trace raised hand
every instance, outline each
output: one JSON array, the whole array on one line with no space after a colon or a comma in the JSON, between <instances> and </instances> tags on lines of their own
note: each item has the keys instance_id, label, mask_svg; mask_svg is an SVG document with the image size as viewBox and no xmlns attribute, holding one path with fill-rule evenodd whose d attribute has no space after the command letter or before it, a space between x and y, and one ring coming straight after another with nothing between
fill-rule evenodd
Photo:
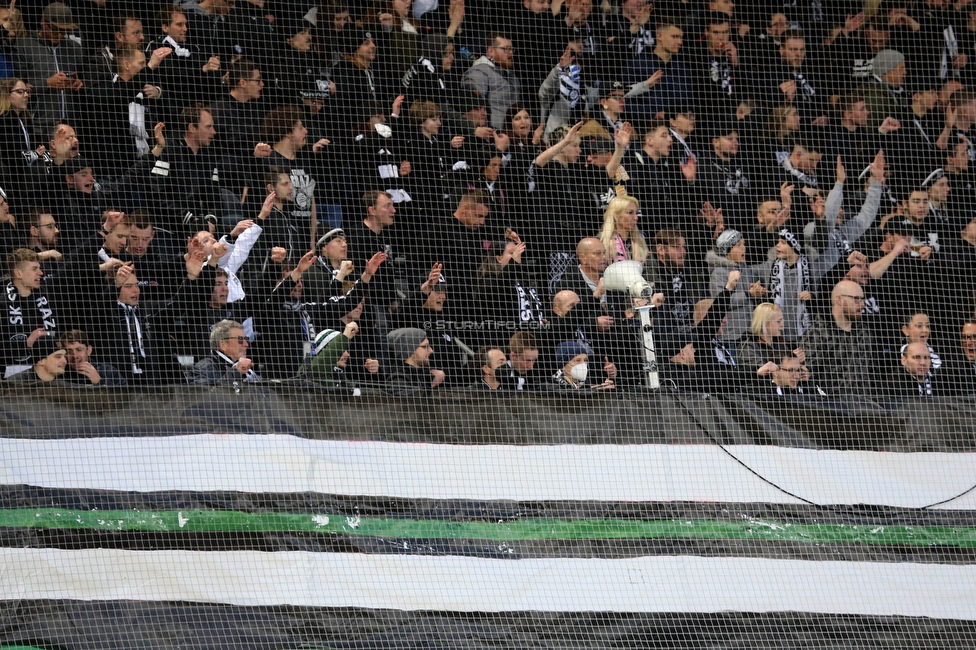
<instances>
[{"instance_id":1,"label":"raised hand","mask_svg":"<svg viewBox=\"0 0 976 650\"><path fill-rule=\"evenodd\" d=\"M443 266L440 262L433 264L430 272L425 282L421 286L421 291L428 296L439 281L441 272L443 268Z\"/></svg>"},{"instance_id":2,"label":"raised hand","mask_svg":"<svg viewBox=\"0 0 976 650\"><path fill-rule=\"evenodd\" d=\"M793 354L797 357L801 365L805 362L805 351L800 347L793 350Z\"/></svg>"},{"instance_id":3,"label":"raised hand","mask_svg":"<svg viewBox=\"0 0 976 650\"><path fill-rule=\"evenodd\" d=\"M169 47L162 47L154 50L147 65L151 69L156 69L161 64L164 59L173 53L173 49Z\"/></svg>"},{"instance_id":4,"label":"raised hand","mask_svg":"<svg viewBox=\"0 0 976 650\"><path fill-rule=\"evenodd\" d=\"M884 183L885 169L885 158L883 150L879 150L870 166L871 172L871 180L881 183Z\"/></svg>"},{"instance_id":5,"label":"raised hand","mask_svg":"<svg viewBox=\"0 0 976 650\"><path fill-rule=\"evenodd\" d=\"M156 145L162 150L166 147L166 142L164 134L165 123L159 121L154 127L153 132Z\"/></svg>"},{"instance_id":6,"label":"raised hand","mask_svg":"<svg viewBox=\"0 0 976 650\"><path fill-rule=\"evenodd\" d=\"M521 264L521 257L525 252L526 248L526 244L523 242L519 242L515 247L512 258L517 264Z\"/></svg>"},{"instance_id":7,"label":"raised hand","mask_svg":"<svg viewBox=\"0 0 976 650\"><path fill-rule=\"evenodd\" d=\"M254 221L249 219L245 219L238 222L230 234L233 238L238 237L242 233L253 225L254 225Z\"/></svg>"},{"instance_id":8,"label":"raised hand","mask_svg":"<svg viewBox=\"0 0 976 650\"><path fill-rule=\"evenodd\" d=\"M363 281L368 283L369 281L378 270L382 263L386 261L388 258L387 254L382 252L377 252L366 262L366 269L362 276Z\"/></svg>"},{"instance_id":9,"label":"raised hand","mask_svg":"<svg viewBox=\"0 0 976 650\"><path fill-rule=\"evenodd\" d=\"M890 116L886 116L878 129L879 133L886 135L898 130L901 126L900 121Z\"/></svg>"},{"instance_id":10,"label":"raised hand","mask_svg":"<svg viewBox=\"0 0 976 650\"><path fill-rule=\"evenodd\" d=\"M134 268L134 262L130 262L120 266L116 269L115 280L115 284L117 288L121 287L128 278L132 275Z\"/></svg>"},{"instance_id":11,"label":"raised hand","mask_svg":"<svg viewBox=\"0 0 976 650\"><path fill-rule=\"evenodd\" d=\"M405 99L405 95L398 95L395 99L392 105L392 110L391 114L394 116L399 117Z\"/></svg>"},{"instance_id":12,"label":"raised hand","mask_svg":"<svg viewBox=\"0 0 976 650\"><path fill-rule=\"evenodd\" d=\"M560 57L558 62L558 66L563 69L567 68L572 65L575 59L575 54L570 46L568 44L564 52Z\"/></svg>"},{"instance_id":13,"label":"raised hand","mask_svg":"<svg viewBox=\"0 0 976 650\"><path fill-rule=\"evenodd\" d=\"M262 220L266 219L271 213L274 206L274 201L276 193L273 189L266 197L262 205L258 218Z\"/></svg>"},{"instance_id":14,"label":"raised hand","mask_svg":"<svg viewBox=\"0 0 976 650\"><path fill-rule=\"evenodd\" d=\"M628 122L624 122L621 127L621 128L615 131L614 138L615 144L618 149L624 149L628 146L633 133L633 126Z\"/></svg>"}]
</instances>

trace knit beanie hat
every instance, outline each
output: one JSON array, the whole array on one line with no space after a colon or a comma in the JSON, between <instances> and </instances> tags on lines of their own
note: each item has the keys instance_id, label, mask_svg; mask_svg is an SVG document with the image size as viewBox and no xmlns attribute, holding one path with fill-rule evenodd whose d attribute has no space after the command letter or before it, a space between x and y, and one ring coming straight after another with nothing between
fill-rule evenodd
<instances>
[{"instance_id":1,"label":"knit beanie hat","mask_svg":"<svg viewBox=\"0 0 976 650\"><path fill-rule=\"evenodd\" d=\"M389 333L387 337L391 355L399 361L404 361L411 356L427 336L424 330L417 328L400 328Z\"/></svg>"},{"instance_id":2,"label":"knit beanie hat","mask_svg":"<svg viewBox=\"0 0 976 650\"><path fill-rule=\"evenodd\" d=\"M585 354L589 356L594 355L593 351L589 346L582 342L577 340L568 340L560 343L556 348L556 360L558 368L562 368L569 363L572 359L581 354Z\"/></svg>"},{"instance_id":3,"label":"knit beanie hat","mask_svg":"<svg viewBox=\"0 0 976 650\"><path fill-rule=\"evenodd\" d=\"M742 233L734 229L730 228L722 232L722 234L717 239L715 248L718 255L726 256L737 243L743 239Z\"/></svg>"},{"instance_id":4,"label":"knit beanie hat","mask_svg":"<svg viewBox=\"0 0 976 650\"><path fill-rule=\"evenodd\" d=\"M886 49L879 52L874 58L872 62L872 70L873 74L880 77L892 70L905 60L905 56L896 50Z\"/></svg>"}]
</instances>

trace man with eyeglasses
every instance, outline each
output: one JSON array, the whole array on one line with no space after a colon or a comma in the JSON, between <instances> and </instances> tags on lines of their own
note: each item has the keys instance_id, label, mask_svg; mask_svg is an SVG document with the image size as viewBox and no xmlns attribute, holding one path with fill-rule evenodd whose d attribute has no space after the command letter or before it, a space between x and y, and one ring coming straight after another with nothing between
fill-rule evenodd
<instances>
[{"instance_id":1,"label":"man with eyeglasses","mask_svg":"<svg viewBox=\"0 0 976 650\"><path fill-rule=\"evenodd\" d=\"M961 345L957 353L949 356L946 366L947 374L943 385L950 388L955 393L961 395L976 395L976 319L970 319L963 324L961 330Z\"/></svg>"},{"instance_id":2,"label":"man with eyeglasses","mask_svg":"<svg viewBox=\"0 0 976 650\"><path fill-rule=\"evenodd\" d=\"M772 384L775 394L779 396L800 395L804 393L803 389L799 384L802 371L800 359L791 351L784 354L777 367L771 374Z\"/></svg>"},{"instance_id":3,"label":"man with eyeglasses","mask_svg":"<svg viewBox=\"0 0 976 650\"><path fill-rule=\"evenodd\" d=\"M665 296L664 311L669 316L666 329L673 330L675 334L689 334L694 327L693 316L695 304L701 297L703 284L699 268L689 268L686 240L682 232L671 229L662 229L656 233L652 242L654 256L647 258L644 277L655 284L655 293L660 292Z\"/></svg>"},{"instance_id":4,"label":"man with eyeglasses","mask_svg":"<svg viewBox=\"0 0 976 650\"><path fill-rule=\"evenodd\" d=\"M231 88L222 100L214 105L215 126L222 136L216 147L226 176L223 187L234 194L239 203L249 180L248 175L251 170L246 162L254 157L257 143L262 139L261 126L266 112L271 108L261 96L265 86L261 70L256 63L248 59L241 59L230 66L228 81ZM253 196L260 200L264 196L259 191Z\"/></svg>"},{"instance_id":5,"label":"man with eyeglasses","mask_svg":"<svg viewBox=\"0 0 976 650\"><path fill-rule=\"evenodd\" d=\"M390 332L387 338L390 350L391 366L388 377L388 389L395 394L406 395L437 388L444 382L446 375L443 370L431 367L431 359L434 354L434 349L424 330L417 328L400 328Z\"/></svg>"},{"instance_id":6,"label":"man with eyeglasses","mask_svg":"<svg viewBox=\"0 0 976 650\"><path fill-rule=\"evenodd\" d=\"M58 227L54 215L47 211L36 209L31 211L28 217L29 233L28 248L36 252L43 272L45 282L58 273L63 257L62 253L58 251L60 231Z\"/></svg>"},{"instance_id":7,"label":"man with eyeglasses","mask_svg":"<svg viewBox=\"0 0 976 650\"><path fill-rule=\"evenodd\" d=\"M514 48L510 39L499 33L489 35L487 43L486 54L475 61L462 77L462 83L466 88L477 91L485 100L489 107L489 125L500 132L505 128L505 117L509 107L520 101L520 80L513 72L514 64Z\"/></svg>"},{"instance_id":8,"label":"man with eyeglasses","mask_svg":"<svg viewBox=\"0 0 976 650\"><path fill-rule=\"evenodd\" d=\"M872 394L873 378L879 368L875 355L874 340L868 328L861 322L865 300L863 290L859 284L850 280L840 280L832 290L830 318L815 317L813 327L801 338L801 346L806 354L805 362L811 373L811 381L821 393L833 396L845 395L867 397Z\"/></svg>"},{"instance_id":9,"label":"man with eyeglasses","mask_svg":"<svg viewBox=\"0 0 976 650\"><path fill-rule=\"evenodd\" d=\"M249 342L241 323L230 320L223 320L216 324L210 334L211 356L199 360L187 374L189 383L207 385L227 385L239 388L244 383L260 383L261 377L253 370L253 361L247 357Z\"/></svg>"}]
</instances>

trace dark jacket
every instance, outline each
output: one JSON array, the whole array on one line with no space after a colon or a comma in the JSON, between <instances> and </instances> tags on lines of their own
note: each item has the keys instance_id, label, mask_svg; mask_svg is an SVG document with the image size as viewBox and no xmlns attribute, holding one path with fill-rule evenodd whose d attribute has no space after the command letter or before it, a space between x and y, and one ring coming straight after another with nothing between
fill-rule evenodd
<instances>
[{"instance_id":1,"label":"dark jacket","mask_svg":"<svg viewBox=\"0 0 976 650\"><path fill-rule=\"evenodd\" d=\"M870 397L875 393L878 375L883 369L875 357L874 341L868 330L860 322L855 322L850 333L840 329L832 319L816 317L812 328L803 337L800 344L806 355L805 365L810 369L811 382L831 396L841 396Z\"/></svg>"},{"instance_id":2,"label":"dark jacket","mask_svg":"<svg viewBox=\"0 0 976 650\"><path fill-rule=\"evenodd\" d=\"M401 363L392 368L387 378L387 390L396 395L410 395L418 392L431 390L431 383L434 378L429 367L416 367Z\"/></svg>"},{"instance_id":3,"label":"dark jacket","mask_svg":"<svg viewBox=\"0 0 976 650\"><path fill-rule=\"evenodd\" d=\"M62 378L68 385L93 388L97 388L119 386L126 386L126 380L116 368L110 364L98 362L90 360L89 361L101 378L101 380L98 384L94 384L85 376L75 371L69 366Z\"/></svg>"},{"instance_id":4,"label":"dark jacket","mask_svg":"<svg viewBox=\"0 0 976 650\"><path fill-rule=\"evenodd\" d=\"M260 381L259 377L252 372L242 376L235 364L228 363L227 359L214 353L209 357L203 358L194 365L186 374L189 383L200 385L225 385L239 387L245 383L254 383Z\"/></svg>"}]
</instances>

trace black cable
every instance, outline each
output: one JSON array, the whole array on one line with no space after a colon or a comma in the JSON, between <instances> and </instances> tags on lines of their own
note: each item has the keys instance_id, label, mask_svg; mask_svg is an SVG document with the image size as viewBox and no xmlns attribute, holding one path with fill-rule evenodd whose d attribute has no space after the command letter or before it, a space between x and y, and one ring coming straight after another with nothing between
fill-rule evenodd
<instances>
[{"instance_id":1,"label":"black cable","mask_svg":"<svg viewBox=\"0 0 976 650\"><path fill-rule=\"evenodd\" d=\"M819 504L793 493L763 476L749 466L730 451L710 433L684 403L679 399L675 399L688 416L705 434L712 442L737 463L762 481L789 496L799 500L808 505L824 509L833 509L833 506Z\"/></svg>"},{"instance_id":2,"label":"black cable","mask_svg":"<svg viewBox=\"0 0 976 650\"><path fill-rule=\"evenodd\" d=\"M708 431L680 399L675 399L688 416L715 445L742 467L767 484L789 496L799 500L808 505L820 508L830 509L832 506L818 504L793 493L761 475L732 453ZM644 341L642 333L638 332L635 337L638 341L640 347L645 351L650 350L657 357L657 350L653 347L648 347ZM677 388L673 380L666 380L672 384L672 392L677 393ZM975 485L970 489L976 489Z\"/></svg>"},{"instance_id":3,"label":"black cable","mask_svg":"<svg viewBox=\"0 0 976 650\"><path fill-rule=\"evenodd\" d=\"M698 420L690 410L681 401L676 399L684 411L695 423L721 450L756 477L778 490L809 505L825 509L836 509L835 506L818 504L793 493L764 477L738 458L713 436ZM976 490L976 483L962 492L946 499L917 508L920 510L925 510L954 501Z\"/></svg>"},{"instance_id":4,"label":"black cable","mask_svg":"<svg viewBox=\"0 0 976 650\"><path fill-rule=\"evenodd\" d=\"M962 492L954 496L944 500L940 501L921 507L922 510L933 508L933 507L945 504L960 498L973 491L976 490L976 483L974 485Z\"/></svg>"},{"instance_id":5,"label":"black cable","mask_svg":"<svg viewBox=\"0 0 976 650\"><path fill-rule=\"evenodd\" d=\"M714 437L700 422L681 400L676 400L688 416L714 444L737 463L764 482L787 495L797 499L811 506L827 509L836 509L831 505L818 504L793 493L761 475L736 456ZM970 487L956 495L938 502L918 507L921 510L930 509L956 500L976 490L976 483ZM635 335L642 349L651 349L656 354L656 350L646 346L640 333ZM677 388L673 381L669 380L672 385L672 391L677 393Z\"/></svg>"}]
</instances>

